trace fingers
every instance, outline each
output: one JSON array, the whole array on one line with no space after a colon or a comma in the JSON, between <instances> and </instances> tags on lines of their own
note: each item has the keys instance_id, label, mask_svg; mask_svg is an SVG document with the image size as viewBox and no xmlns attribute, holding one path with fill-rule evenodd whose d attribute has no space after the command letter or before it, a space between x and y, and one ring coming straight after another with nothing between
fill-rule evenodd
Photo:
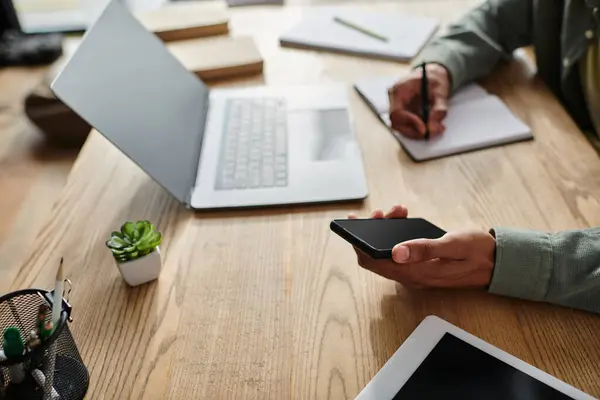
<instances>
[{"instance_id":1,"label":"fingers","mask_svg":"<svg viewBox=\"0 0 600 400\"><path fill-rule=\"evenodd\" d=\"M384 218L384 214L382 210L380 209L375 209L370 216L371 219L380 219Z\"/></svg>"},{"instance_id":2,"label":"fingers","mask_svg":"<svg viewBox=\"0 0 600 400\"><path fill-rule=\"evenodd\" d=\"M391 128L408 137L416 139L422 138L425 134L425 125L421 118L416 114L417 110L414 108L420 94L419 80L414 77L408 77L395 85L388 92L390 107L390 114Z\"/></svg>"},{"instance_id":3,"label":"fingers","mask_svg":"<svg viewBox=\"0 0 600 400\"><path fill-rule=\"evenodd\" d=\"M392 219L395 218L406 218L408 215L408 211L406 207L401 205L395 205L397 206L393 206L385 215L384 218Z\"/></svg>"},{"instance_id":4,"label":"fingers","mask_svg":"<svg viewBox=\"0 0 600 400\"><path fill-rule=\"evenodd\" d=\"M424 123L419 116L409 111L402 109L397 109L390 112L390 118L392 129L393 129L408 137L415 139L421 139L425 134L426 128Z\"/></svg>"},{"instance_id":5,"label":"fingers","mask_svg":"<svg viewBox=\"0 0 600 400\"><path fill-rule=\"evenodd\" d=\"M470 261L460 261L444 259L433 260L403 265L398 265L398 269L402 271L402 281L414 287L431 288L479 288L488 286L491 279L491 271L479 268Z\"/></svg>"},{"instance_id":6,"label":"fingers","mask_svg":"<svg viewBox=\"0 0 600 400\"><path fill-rule=\"evenodd\" d=\"M399 270L400 266L392 261L390 260L375 260L368 258L370 259L362 259L363 263L358 263L362 268L388 279L394 280L399 282L406 281L404 278L404 274Z\"/></svg>"},{"instance_id":7,"label":"fingers","mask_svg":"<svg viewBox=\"0 0 600 400\"><path fill-rule=\"evenodd\" d=\"M488 285L491 278L491 272L475 268L466 261L459 261L443 259L435 259L433 260L400 265L390 261L384 260L364 260L362 267L385 278L393 280L400 283L406 287L415 289L430 288L480 288Z\"/></svg>"},{"instance_id":8,"label":"fingers","mask_svg":"<svg viewBox=\"0 0 600 400\"><path fill-rule=\"evenodd\" d=\"M370 258L357 248L353 247L357 257L357 263L362 267L366 269L370 269L368 267L368 262Z\"/></svg>"},{"instance_id":9,"label":"fingers","mask_svg":"<svg viewBox=\"0 0 600 400\"><path fill-rule=\"evenodd\" d=\"M420 96L421 86L421 79L420 75L416 75L413 73L403 78L395 84L392 88L388 90L388 95L390 103L390 110L394 110L398 108L405 109L409 107Z\"/></svg>"},{"instance_id":10,"label":"fingers","mask_svg":"<svg viewBox=\"0 0 600 400\"><path fill-rule=\"evenodd\" d=\"M403 286L411 288L423 288L435 286L441 286L444 284L435 276L433 263L440 264L440 260L431 261L422 263L404 265L400 265L390 260L363 260L361 267L383 277L401 283Z\"/></svg>"},{"instance_id":11,"label":"fingers","mask_svg":"<svg viewBox=\"0 0 600 400\"><path fill-rule=\"evenodd\" d=\"M429 116L429 120L428 124L431 135L435 136L440 135L444 132L445 128L443 121L447 114L447 97L438 90L432 93L432 108Z\"/></svg>"},{"instance_id":12,"label":"fingers","mask_svg":"<svg viewBox=\"0 0 600 400\"><path fill-rule=\"evenodd\" d=\"M446 117L447 113L447 97L443 94L438 91L433 93L432 106L430 116L430 122L436 122L440 123Z\"/></svg>"},{"instance_id":13,"label":"fingers","mask_svg":"<svg viewBox=\"0 0 600 400\"><path fill-rule=\"evenodd\" d=\"M425 124L420 116L407 110L397 109L390 113L390 120L393 129L408 137L415 139L421 139L425 134ZM442 122L448 112L445 109L441 108L436 110L434 109L430 115L428 126L431 135L436 136L441 134L444 132L445 128Z\"/></svg>"},{"instance_id":14,"label":"fingers","mask_svg":"<svg viewBox=\"0 0 600 400\"><path fill-rule=\"evenodd\" d=\"M401 205L394 205L386 214L380 209L376 209L371 213L370 218L375 219L380 219L385 218L389 219L398 218L406 218L408 215L408 210L405 206ZM357 215L353 213L348 214L348 219L358 219Z\"/></svg>"},{"instance_id":15,"label":"fingers","mask_svg":"<svg viewBox=\"0 0 600 400\"><path fill-rule=\"evenodd\" d=\"M428 121L423 122L420 112L421 82L422 78L420 70L416 70L402 79L387 92L390 102L390 121L393 129L410 138L419 139L424 137L426 130L426 122L430 135L435 136L442 134L445 129L443 122L447 114L450 85L448 73L444 66L428 63L427 68L429 76L429 101L431 105Z\"/></svg>"},{"instance_id":16,"label":"fingers","mask_svg":"<svg viewBox=\"0 0 600 400\"><path fill-rule=\"evenodd\" d=\"M395 246L392 251L392 256L395 262L404 264L409 263L422 262L442 258L458 260L463 259L463 251L461 241L449 240L443 238L438 239L420 239L408 241Z\"/></svg>"},{"instance_id":17,"label":"fingers","mask_svg":"<svg viewBox=\"0 0 600 400\"><path fill-rule=\"evenodd\" d=\"M430 134L433 136L438 136L442 134L445 130L445 126L441 123L436 122L434 121L430 121L428 125L429 125Z\"/></svg>"}]
</instances>

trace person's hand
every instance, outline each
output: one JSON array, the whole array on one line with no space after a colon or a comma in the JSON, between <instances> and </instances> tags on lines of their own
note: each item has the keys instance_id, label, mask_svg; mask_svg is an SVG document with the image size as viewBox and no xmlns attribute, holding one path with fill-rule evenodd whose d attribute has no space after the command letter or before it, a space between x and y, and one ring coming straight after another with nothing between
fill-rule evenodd
<instances>
[{"instance_id":1,"label":"person's hand","mask_svg":"<svg viewBox=\"0 0 600 400\"><path fill-rule=\"evenodd\" d=\"M408 137L416 139L423 138L426 131L425 124L422 119L421 100L421 83L422 77L421 68L414 70L394 85L388 92L390 103L390 121L393 129ZM429 114L429 130L432 137L442 134L445 129L443 121L447 113L447 104L450 93L450 80L448 72L442 65L433 63L426 66L429 90L428 91L431 110Z\"/></svg>"},{"instance_id":2,"label":"person's hand","mask_svg":"<svg viewBox=\"0 0 600 400\"><path fill-rule=\"evenodd\" d=\"M488 286L491 280L495 259L495 239L489 232L474 231L451 232L438 239L417 239L398 244L393 249L392 254L393 260L374 260L355 248L360 266L386 278L396 281L407 287L414 288L480 288ZM405 218L408 213L405 207L397 206L385 215L380 209L371 214L371 218ZM353 214L348 218L357 218Z\"/></svg>"}]
</instances>

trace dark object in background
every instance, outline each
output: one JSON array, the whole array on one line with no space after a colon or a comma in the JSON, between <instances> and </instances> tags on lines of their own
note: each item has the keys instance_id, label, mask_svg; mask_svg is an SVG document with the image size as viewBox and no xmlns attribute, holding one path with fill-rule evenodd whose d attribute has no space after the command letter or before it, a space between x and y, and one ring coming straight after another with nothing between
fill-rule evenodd
<instances>
[{"instance_id":1,"label":"dark object in background","mask_svg":"<svg viewBox=\"0 0 600 400\"><path fill-rule=\"evenodd\" d=\"M0 0L0 37L6 32L10 30L21 31L21 27L18 19L16 11L12 3L12 0Z\"/></svg>"},{"instance_id":2,"label":"dark object in background","mask_svg":"<svg viewBox=\"0 0 600 400\"><path fill-rule=\"evenodd\" d=\"M11 66L18 66L41 65L48 64L54 61L60 57L62 53L62 35L58 34L34 35L27 35L23 33L12 0L0 0L0 67Z\"/></svg>"},{"instance_id":3,"label":"dark object in background","mask_svg":"<svg viewBox=\"0 0 600 400\"><path fill-rule=\"evenodd\" d=\"M82 119L67 106L55 97L50 90L48 82L42 82L25 98L25 112L30 121L40 129L50 143L64 147L81 147L85 141L91 129L90 125Z\"/></svg>"},{"instance_id":4,"label":"dark object in background","mask_svg":"<svg viewBox=\"0 0 600 400\"><path fill-rule=\"evenodd\" d=\"M18 66L51 64L62 55L62 34L27 35L22 32L17 13L11 0L0 0L0 67L7 66ZM90 127L51 93L48 84L44 82L28 95L25 101L25 113L29 118L44 134L50 142L67 146L81 146L89 133Z\"/></svg>"},{"instance_id":5,"label":"dark object in background","mask_svg":"<svg viewBox=\"0 0 600 400\"><path fill-rule=\"evenodd\" d=\"M0 67L13 66L23 66L44 65L49 64L58 59L62 53L62 37L58 34L36 35L25 35L21 33L8 31L0 37Z\"/></svg>"}]
</instances>

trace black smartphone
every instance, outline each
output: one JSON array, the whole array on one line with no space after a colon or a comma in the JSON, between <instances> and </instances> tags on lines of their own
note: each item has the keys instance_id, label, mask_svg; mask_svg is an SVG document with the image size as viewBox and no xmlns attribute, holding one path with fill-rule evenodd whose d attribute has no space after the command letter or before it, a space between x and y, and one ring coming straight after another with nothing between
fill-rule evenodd
<instances>
[{"instance_id":1,"label":"black smartphone","mask_svg":"<svg viewBox=\"0 0 600 400\"><path fill-rule=\"evenodd\" d=\"M353 219L333 220L330 224L330 229L354 246L369 256L374 259L391 259L392 248L397 244L404 241L423 238L428 239L434 239L442 237L446 232L430 222L421 218L407 218L405 219Z\"/></svg>"}]
</instances>

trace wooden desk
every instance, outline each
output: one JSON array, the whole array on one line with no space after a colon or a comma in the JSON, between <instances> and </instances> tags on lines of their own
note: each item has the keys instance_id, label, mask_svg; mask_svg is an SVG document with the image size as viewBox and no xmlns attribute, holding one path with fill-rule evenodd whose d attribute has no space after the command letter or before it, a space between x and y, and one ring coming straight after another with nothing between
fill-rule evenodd
<instances>
[{"instance_id":1,"label":"wooden desk","mask_svg":"<svg viewBox=\"0 0 600 400\"><path fill-rule=\"evenodd\" d=\"M28 253L39 230L44 226L54 203L58 199L78 152L73 150L57 149L46 145L43 135L28 121L23 109L24 98L43 78L44 68L13 68L0 70L0 293L6 292L17 273L19 267Z\"/></svg>"},{"instance_id":2,"label":"wooden desk","mask_svg":"<svg viewBox=\"0 0 600 400\"><path fill-rule=\"evenodd\" d=\"M501 96L518 115L532 127L537 140L418 164L412 163L353 91L351 95L371 196L364 203L240 211L195 213L185 209L98 134L92 134L77 160L60 199L12 287L51 287L60 256L64 256L68 275L73 282L74 334L91 374L90 398L124 399L257 398L288 399L353 399L424 317L433 313L587 392L600 396L600 316L551 306L504 298L471 291L410 291L357 267L353 251L327 228L330 219L403 202L414 215L423 216L448 229L479 228L506 225L553 230L600 225L600 160L568 116L523 64L515 63L499 69L486 86ZM405 72L407 66L328 54L279 49L275 35L300 17L300 9L288 8L282 11L257 9L234 15L233 31L255 34L266 60L264 80L270 84L352 81L365 76ZM121 279L103 242L125 219L152 219L164 234L164 268L160 281L133 289L127 287ZM442 1L425 5L415 2L380 5L372 8L405 10L452 18L460 11L459 2Z\"/></svg>"}]
</instances>

